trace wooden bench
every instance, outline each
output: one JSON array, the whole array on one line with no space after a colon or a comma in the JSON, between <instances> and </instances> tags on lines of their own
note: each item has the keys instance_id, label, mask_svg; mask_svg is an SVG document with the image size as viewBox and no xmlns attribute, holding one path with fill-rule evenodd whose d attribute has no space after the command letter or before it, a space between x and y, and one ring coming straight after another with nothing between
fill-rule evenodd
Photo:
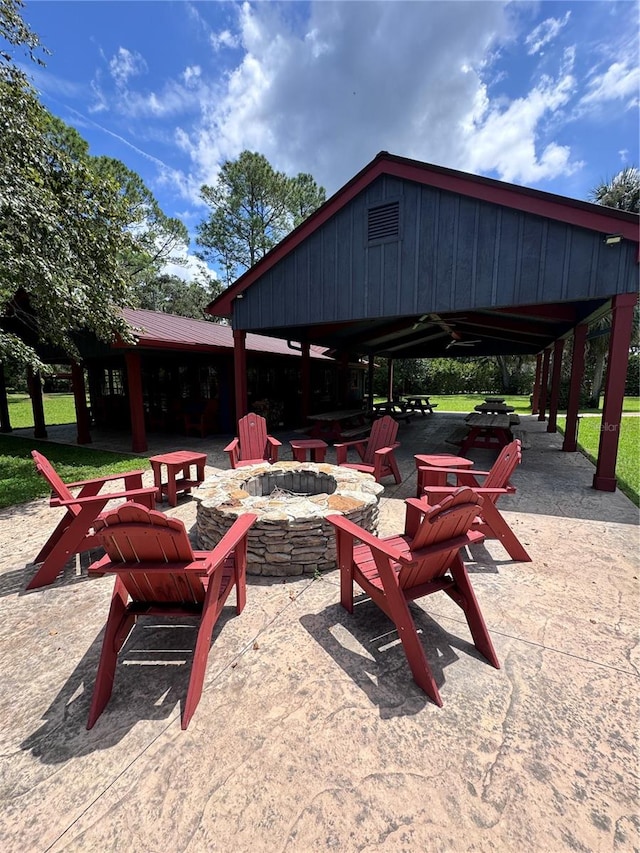
<instances>
[{"instance_id":1,"label":"wooden bench","mask_svg":"<svg viewBox=\"0 0 640 853\"><path fill-rule=\"evenodd\" d=\"M364 425L345 430L342 430L340 434L340 440L344 440L353 439L361 437L365 437L369 434L370 430L368 426Z\"/></svg>"},{"instance_id":2,"label":"wooden bench","mask_svg":"<svg viewBox=\"0 0 640 853\"><path fill-rule=\"evenodd\" d=\"M454 429L452 433L445 441L448 444L459 446L468 435L468 428L463 426L459 426Z\"/></svg>"}]
</instances>

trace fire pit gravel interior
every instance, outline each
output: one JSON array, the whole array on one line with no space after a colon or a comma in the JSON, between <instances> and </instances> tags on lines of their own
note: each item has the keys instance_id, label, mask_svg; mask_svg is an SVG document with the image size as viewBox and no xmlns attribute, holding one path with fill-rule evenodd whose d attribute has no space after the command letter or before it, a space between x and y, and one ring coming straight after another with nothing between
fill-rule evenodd
<instances>
[{"instance_id":1,"label":"fire pit gravel interior","mask_svg":"<svg viewBox=\"0 0 640 853\"><path fill-rule=\"evenodd\" d=\"M374 533L377 529L378 500L383 488L371 475L345 468L322 463L281 462L274 465L265 463L232 470L220 470L205 481L193 494L197 502L197 532L201 548L212 548L240 514L250 511L258 514L258 519L249 532L247 573L274 576L293 576L336 568L335 532L332 526L324 520L327 515L340 513Z\"/></svg>"}]
</instances>

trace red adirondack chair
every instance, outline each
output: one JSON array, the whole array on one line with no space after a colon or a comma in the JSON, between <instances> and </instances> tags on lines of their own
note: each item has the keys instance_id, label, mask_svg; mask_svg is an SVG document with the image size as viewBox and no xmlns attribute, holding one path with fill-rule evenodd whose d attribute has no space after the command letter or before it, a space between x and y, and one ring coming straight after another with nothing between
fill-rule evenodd
<instances>
[{"instance_id":1,"label":"red adirondack chair","mask_svg":"<svg viewBox=\"0 0 640 853\"><path fill-rule=\"evenodd\" d=\"M395 449L401 445L396 439L399 424L388 414L373 423L369 438L334 444L339 465L372 474L378 483L386 476L393 475L397 485L402 481L395 457ZM358 463L351 463L347 461L349 447L354 447L362 461Z\"/></svg>"},{"instance_id":2,"label":"red adirondack chair","mask_svg":"<svg viewBox=\"0 0 640 853\"><path fill-rule=\"evenodd\" d=\"M26 589L33 589L53 583L68 560L74 555L96 547L97 541L93 532L94 524L109 501L121 499L134 500L152 508L155 504L156 487L142 488L143 471L139 470L68 484L64 483L46 457L34 450L31 454L39 474L43 476L52 490L49 506L66 508L66 513L33 562L42 564L28 584ZM99 493L105 484L120 479L124 480L125 491ZM71 489L80 489L77 495L73 495Z\"/></svg>"},{"instance_id":3,"label":"red adirondack chair","mask_svg":"<svg viewBox=\"0 0 640 853\"><path fill-rule=\"evenodd\" d=\"M485 499L473 529L482 532L486 538L499 539L513 560L529 562L531 558L500 513L496 505L499 498L503 495L515 493L516 489L510 483L510 478L521 460L521 443L518 438L503 448L489 472L472 469L450 469L429 468L427 474L431 477L434 473L447 473L455 476L456 481L455 485L436 486L425 485L421 493L431 503L437 503L459 486L468 486ZM479 482L478 477L484 477L484 482Z\"/></svg>"},{"instance_id":4,"label":"red adirondack chair","mask_svg":"<svg viewBox=\"0 0 640 853\"><path fill-rule=\"evenodd\" d=\"M251 465L266 461L272 464L278 461L278 449L281 445L280 441L267 434L265 418L254 413L250 413L239 420L238 425L239 437L234 438L232 442L223 449L229 454L230 464L232 469L244 466Z\"/></svg>"},{"instance_id":5,"label":"red adirondack chair","mask_svg":"<svg viewBox=\"0 0 640 853\"><path fill-rule=\"evenodd\" d=\"M133 503L128 503L107 514L96 523L97 535L106 552L103 558L90 566L89 572L93 574L115 573L116 578L87 725L91 729L108 702L112 691L118 654L139 616L187 616L199 618L199 624L187 694L182 713L181 726L186 729L200 700L213 629L232 587L236 586L236 613L241 613L246 601L246 561L247 533L257 516L248 513L239 517L211 552L193 551L184 524L161 513Z\"/></svg>"},{"instance_id":6,"label":"red adirondack chair","mask_svg":"<svg viewBox=\"0 0 640 853\"><path fill-rule=\"evenodd\" d=\"M433 508L414 498L406 500L405 534L379 539L342 516L333 515L326 518L336 527L338 560L341 574L341 605L353 613L353 581L358 584L396 625L414 679L420 688L440 707L442 701L408 606L409 601L443 590L463 610L476 648L496 669L500 666L460 553L463 547L482 538L482 534L469 530L483 500L470 489L461 487Z\"/></svg>"}]
</instances>

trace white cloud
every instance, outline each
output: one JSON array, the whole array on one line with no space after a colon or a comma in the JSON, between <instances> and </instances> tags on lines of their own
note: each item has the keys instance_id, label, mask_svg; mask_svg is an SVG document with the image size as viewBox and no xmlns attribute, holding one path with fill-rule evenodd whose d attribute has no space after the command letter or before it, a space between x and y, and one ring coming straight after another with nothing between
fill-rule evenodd
<instances>
[{"instance_id":1,"label":"white cloud","mask_svg":"<svg viewBox=\"0 0 640 853\"><path fill-rule=\"evenodd\" d=\"M194 255L189 253L185 250L183 254L184 264L168 263L162 269L162 273L176 276L184 281L190 281L209 278L218 278L217 273L210 269L206 263Z\"/></svg>"},{"instance_id":2,"label":"white cloud","mask_svg":"<svg viewBox=\"0 0 640 853\"><path fill-rule=\"evenodd\" d=\"M528 184L555 177L561 174L570 175L583 166L582 162L572 161L570 149L551 140L538 154L539 127L546 115L555 113L567 104L575 91L576 81L571 74L565 72L559 79L544 78L524 97L513 100L504 108L491 104L486 97L476 104L471 120L464 127L468 148L468 158L471 171L483 173L495 171L506 181Z\"/></svg>"},{"instance_id":3,"label":"white cloud","mask_svg":"<svg viewBox=\"0 0 640 853\"><path fill-rule=\"evenodd\" d=\"M638 98L640 87L640 69L637 65L633 66L628 62L615 61L603 73L594 75L588 85L588 92L582 99L581 104L592 104L615 100L622 100L629 99L627 106L632 106L638 103Z\"/></svg>"},{"instance_id":4,"label":"white cloud","mask_svg":"<svg viewBox=\"0 0 640 853\"><path fill-rule=\"evenodd\" d=\"M570 19L571 12L567 11L563 19L549 18L541 22L525 39L525 44L528 49L528 54L532 55L540 52L543 47L553 40L566 25Z\"/></svg>"},{"instance_id":5,"label":"white cloud","mask_svg":"<svg viewBox=\"0 0 640 853\"><path fill-rule=\"evenodd\" d=\"M582 164L573 160L570 149L545 136L548 125L575 95L576 83L571 73L576 51L570 48L561 56L557 79L543 78L520 97L492 102L483 75L489 75L496 50L514 38L508 3L334 3L312 3L307 20L287 14L289 8L267 3L238 7L238 28L244 55L213 97L202 103L202 119L195 129L184 126L176 128L176 143L192 158L193 172L181 188L192 187L194 202L200 184L214 181L221 163L247 149L259 151L276 167L290 173L309 172L332 193L382 149L463 170L497 174L502 179L528 183L575 172ZM549 24L537 40L552 36L553 27Z\"/></svg>"},{"instance_id":6,"label":"white cloud","mask_svg":"<svg viewBox=\"0 0 640 853\"><path fill-rule=\"evenodd\" d=\"M186 85L190 85L196 81L201 80L202 72L200 66L196 65L194 66L188 66L184 71L181 76L183 81Z\"/></svg>"},{"instance_id":7,"label":"white cloud","mask_svg":"<svg viewBox=\"0 0 640 853\"><path fill-rule=\"evenodd\" d=\"M147 65L142 55L137 52L132 52L121 46L109 62L109 69L112 77L118 86L125 86L131 77L137 76L147 72Z\"/></svg>"},{"instance_id":8,"label":"white cloud","mask_svg":"<svg viewBox=\"0 0 640 853\"><path fill-rule=\"evenodd\" d=\"M227 28L218 33L211 33L209 37L211 45L216 52L224 48L235 48L239 47L240 43L238 36L232 33Z\"/></svg>"},{"instance_id":9,"label":"white cloud","mask_svg":"<svg viewBox=\"0 0 640 853\"><path fill-rule=\"evenodd\" d=\"M238 25L245 57L231 72L215 100L203 106L202 119L195 132L183 126L176 131L180 145L191 155L200 183L213 180L222 161L235 157L245 148L262 152L276 167L290 172L309 171L332 192L382 148L460 166L463 145L451 138L451 130L463 118L480 85L478 74L461 69L480 66L497 35L507 36L510 27L502 3L481 4L383 3L314 3L306 21L288 15L289 8L266 4L238 6Z\"/></svg>"}]
</instances>

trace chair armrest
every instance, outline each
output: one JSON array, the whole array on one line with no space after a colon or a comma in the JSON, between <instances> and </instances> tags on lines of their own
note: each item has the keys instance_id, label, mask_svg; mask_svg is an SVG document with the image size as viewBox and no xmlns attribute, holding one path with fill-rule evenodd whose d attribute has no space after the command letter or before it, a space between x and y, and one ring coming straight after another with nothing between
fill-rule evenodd
<instances>
[{"instance_id":1,"label":"chair armrest","mask_svg":"<svg viewBox=\"0 0 640 853\"><path fill-rule=\"evenodd\" d=\"M348 448L357 445L361 445L366 443L370 439L367 437L363 438L345 442L335 443L333 448Z\"/></svg>"},{"instance_id":2,"label":"chair armrest","mask_svg":"<svg viewBox=\"0 0 640 853\"><path fill-rule=\"evenodd\" d=\"M239 445L239 439L235 438L224 448L224 452L230 453L234 451Z\"/></svg>"},{"instance_id":3,"label":"chair armrest","mask_svg":"<svg viewBox=\"0 0 640 853\"><path fill-rule=\"evenodd\" d=\"M392 452L400 446L400 442L396 442L391 446L380 448L374 451L374 455L386 455Z\"/></svg>"},{"instance_id":4,"label":"chair armrest","mask_svg":"<svg viewBox=\"0 0 640 853\"><path fill-rule=\"evenodd\" d=\"M136 470L119 473L119 474L107 475L87 480L64 484L69 488L75 488L98 483L103 484L110 481L136 476L142 477L145 472L142 470Z\"/></svg>"},{"instance_id":5,"label":"chair armrest","mask_svg":"<svg viewBox=\"0 0 640 853\"><path fill-rule=\"evenodd\" d=\"M267 439L266 452L268 460L271 464L277 463L278 459L278 448L282 446L281 442L271 436L267 435Z\"/></svg>"},{"instance_id":6,"label":"chair armrest","mask_svg":"<svg viewBox=\"0 0 640 853\"><path fill-rule=\"evenodd\" d=\"M204 570L209 575L215 571L218 566L222 565L227 556L234 550L246 535L258 516L252 513L244 513L237 518L232 526L212 550L200 565L200 571Z\"/></svg>"},{"instance_id":7,"label":"chair armrest","mask_svg":"<svg viewBox=\"0 0 640 853\"><path fill-rule=\"evenodd\" d=\"M361 459L364 455L364 448L368 440L368 436L367 438L333 444L336 452L336 461L338 465L346 462L348 457L348 449L351 447L357 448Z\"/></svg>"},{"instance_id":8,"label":"chair armrest","mask_svg":"<svg viewBox=\"0 0 640 853\"><path fill-rule=\"evenodd\" d=\"M324 518L338 529L354 539L357 539L369 547L378 550L397 562L407 563L412 562L403 555L390 546L383 540L376 537L353 522L341 515L329 515Z\"/></svg>"},{"instance_id":9,"label":"chair armrest","mask_svg":"<svg viewBox=\"0 0 640 853\"><path fill-rule=\"evenodd\" d=\"M80 497L69 500L62 500L52 497L50 500L50 506L59 507L63 507L77 505L89 505L93 503L105 505L104 504L110 501L124 498L129 499L145 495L157 494L157 487L149 487L129 490L124 492L104 493L92 496Z\"/></svg>"}]
</instances>

